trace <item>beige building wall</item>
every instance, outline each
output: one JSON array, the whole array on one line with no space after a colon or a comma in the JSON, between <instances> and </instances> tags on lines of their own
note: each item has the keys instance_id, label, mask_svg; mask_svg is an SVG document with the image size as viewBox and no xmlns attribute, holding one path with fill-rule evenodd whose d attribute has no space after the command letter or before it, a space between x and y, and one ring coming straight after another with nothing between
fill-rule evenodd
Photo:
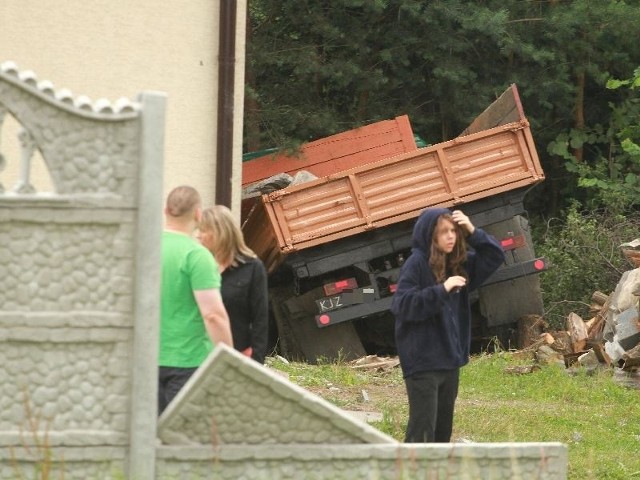
<instances>
[{"instance_id":1,"label":"beige building wall","mask_svg":"<svg viewBox=\"0 0 640 480\"><path fill-rule=\"evenodd\" d=\"M168 95L164 181L164 193L174 186L185 183L193 185L201 191L206 205L215 200L219 18L220 0L178 0L161 2L151 0L1 0L0 5L0 62L11 60L22 70L32 70L39 80L49 80L58 88L68 88L74 96L87 95L93 102L103 97L113 102L122 96L135 99L141 91L155 90L164 92ZM234 139L234 170L233 209L239 208L244 82L244 59L246 0L237 0L235 112ZM0 133L3 153L18 151L14 130L18 128L8 119ZM40 190L48 187L48 174L37 164L32 173L35 186ZM9 157L7 170L0 173L0 180L8 188L12 187L11 177L19 162Z\"/></svg>"}]
</instances>

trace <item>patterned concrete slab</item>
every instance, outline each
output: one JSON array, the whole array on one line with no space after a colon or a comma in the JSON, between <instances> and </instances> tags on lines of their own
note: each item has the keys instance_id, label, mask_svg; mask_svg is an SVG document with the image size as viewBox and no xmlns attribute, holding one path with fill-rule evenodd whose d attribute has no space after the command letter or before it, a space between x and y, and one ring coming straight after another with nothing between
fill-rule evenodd
<instances>
[{"instance_id":1,"label":"patterned concrete slab","mask_svg":"<svg viewBox=\"0 0 640 480\"><path fill-rule=\"evenodd\" d=\"M156 480L194 479L203 480L235 480L240 479L263 480L297 480L301 479L326 480L516 480L567 480L567 446L559 443L429 444L365 444L339 445L233 445L216 447L164 446L158 447Z\"/></svg>"},{"instance_id":2,"label":"patterned concrete slab","mask_svg":"<svg viewBox=\"0 0 640 480\"><path fill-rule=\"evenodd\" d=\"M222 445L245 444L256 445L279 444L398 444L396 440L348 414L325 400L311 393L228 347L219 345L192 377L159 418L158 436L165 445Z\"/></svg>"}]
</instances>

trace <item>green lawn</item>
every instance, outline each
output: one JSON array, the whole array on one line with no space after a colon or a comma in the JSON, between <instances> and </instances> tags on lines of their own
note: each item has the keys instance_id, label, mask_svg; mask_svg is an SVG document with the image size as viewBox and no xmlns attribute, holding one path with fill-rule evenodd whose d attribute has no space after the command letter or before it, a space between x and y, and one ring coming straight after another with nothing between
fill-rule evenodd
<instances>
[{"instance_id":1,"label":"green lawn","mask_svg":"<svg viewBox=\"0 0 640 480\"><path fill-rule=\"evenodd\" d=\"M613 383L611 369L603 368L589 374L582 368L571 374L562 365L546 365L532 373L519 375L505 372L507 367L526 363L507 352L477 355L462 369L460 389L454 422L453 441L494 442L563 442L569 449L569 480L618 480L640 478L640 391ZM401 441L408 413L403 381L399 368L382 371L356 370L346 363L311 365L300 363L285 363L273 360L271 366L288 373L291 381L305 387L340 407L349 410L368 410L382 413L383 420L372 425Z\"/></svg>"}]
</instances>

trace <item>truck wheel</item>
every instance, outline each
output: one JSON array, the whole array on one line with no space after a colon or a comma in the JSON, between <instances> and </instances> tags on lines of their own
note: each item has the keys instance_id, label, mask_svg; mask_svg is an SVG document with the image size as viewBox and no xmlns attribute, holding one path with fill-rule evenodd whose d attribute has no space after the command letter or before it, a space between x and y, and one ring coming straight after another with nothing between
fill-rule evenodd
<instances>
[{"instance_id":1,"label":"truck wheel","mask_svg":"<svg viewBox=\"0 0 640 480\"><path fill-rule=\"evenodd\" d=\"M483 316L486 320L486 326L501 336L503 340L510 336L513 329L517 329L518 319L525 315L535 314L542 315L544 311L540 283L538 274L530 274L479 288L480 309ZM483 227L485 231L499 239L506 238L509 234L522 237L526 240L522 246L506 252L506 265L516 265L524 261L531 260L535 258L529 225L524 217L517 215L512 218Z\"/></svg>"},{"instance_id":2,"label":"truck wheel","mask_svg":"<svg viewBox=\"0 0 640 480\"><path fill-rule=\"evenodd\" d=\"M367 355L352 322L347 322L323 328L318 327L315 320L316 308L314 299L318 297L318 292L313 290L295 297L289 289L285 288L271 295L271 306L278 329L281 347L285 357L294 360L305 360L310 363L314 364L320 361L351 360Z\"/></svg>"},{"instance_id":3,"label":"truck wheel","mask_svg":"<svg viewBox=\"0 0 640 480\"><path fill-rule=\"evenodd\" d=\"M277 339L274 343L282 356L290 360L297 361L303 361L305 358L296 339L292 326L287 315L284 310L283 306L286 299L292 296L290 289L283 287L271 288L269 293L270 299L270 323L275 324L277 335Z\"/></svg>"}]
</instances>

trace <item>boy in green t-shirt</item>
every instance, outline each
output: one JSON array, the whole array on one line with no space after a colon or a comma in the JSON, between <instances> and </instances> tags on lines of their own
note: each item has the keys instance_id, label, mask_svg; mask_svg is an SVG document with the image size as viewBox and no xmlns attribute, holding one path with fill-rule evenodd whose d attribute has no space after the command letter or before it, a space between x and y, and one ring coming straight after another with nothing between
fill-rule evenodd
<instances>
[{"instance_id":1,"label":"boy in green t-shirt","mask_svg":"<svg viewBox=\"0 0 640 480\"><path fill-rule=\"evenodd\" d=\"M197 191L188 185L173 189L167 198L165 210L166 223L162 241L161 313L160 338L158 410L160 415L169 403L211 351L217 342L233 346L229 320L220 295L221 279L217 264L210 252L191 236L200 218L201 210L201 199Z\"/></svg>"}]
</instances>

